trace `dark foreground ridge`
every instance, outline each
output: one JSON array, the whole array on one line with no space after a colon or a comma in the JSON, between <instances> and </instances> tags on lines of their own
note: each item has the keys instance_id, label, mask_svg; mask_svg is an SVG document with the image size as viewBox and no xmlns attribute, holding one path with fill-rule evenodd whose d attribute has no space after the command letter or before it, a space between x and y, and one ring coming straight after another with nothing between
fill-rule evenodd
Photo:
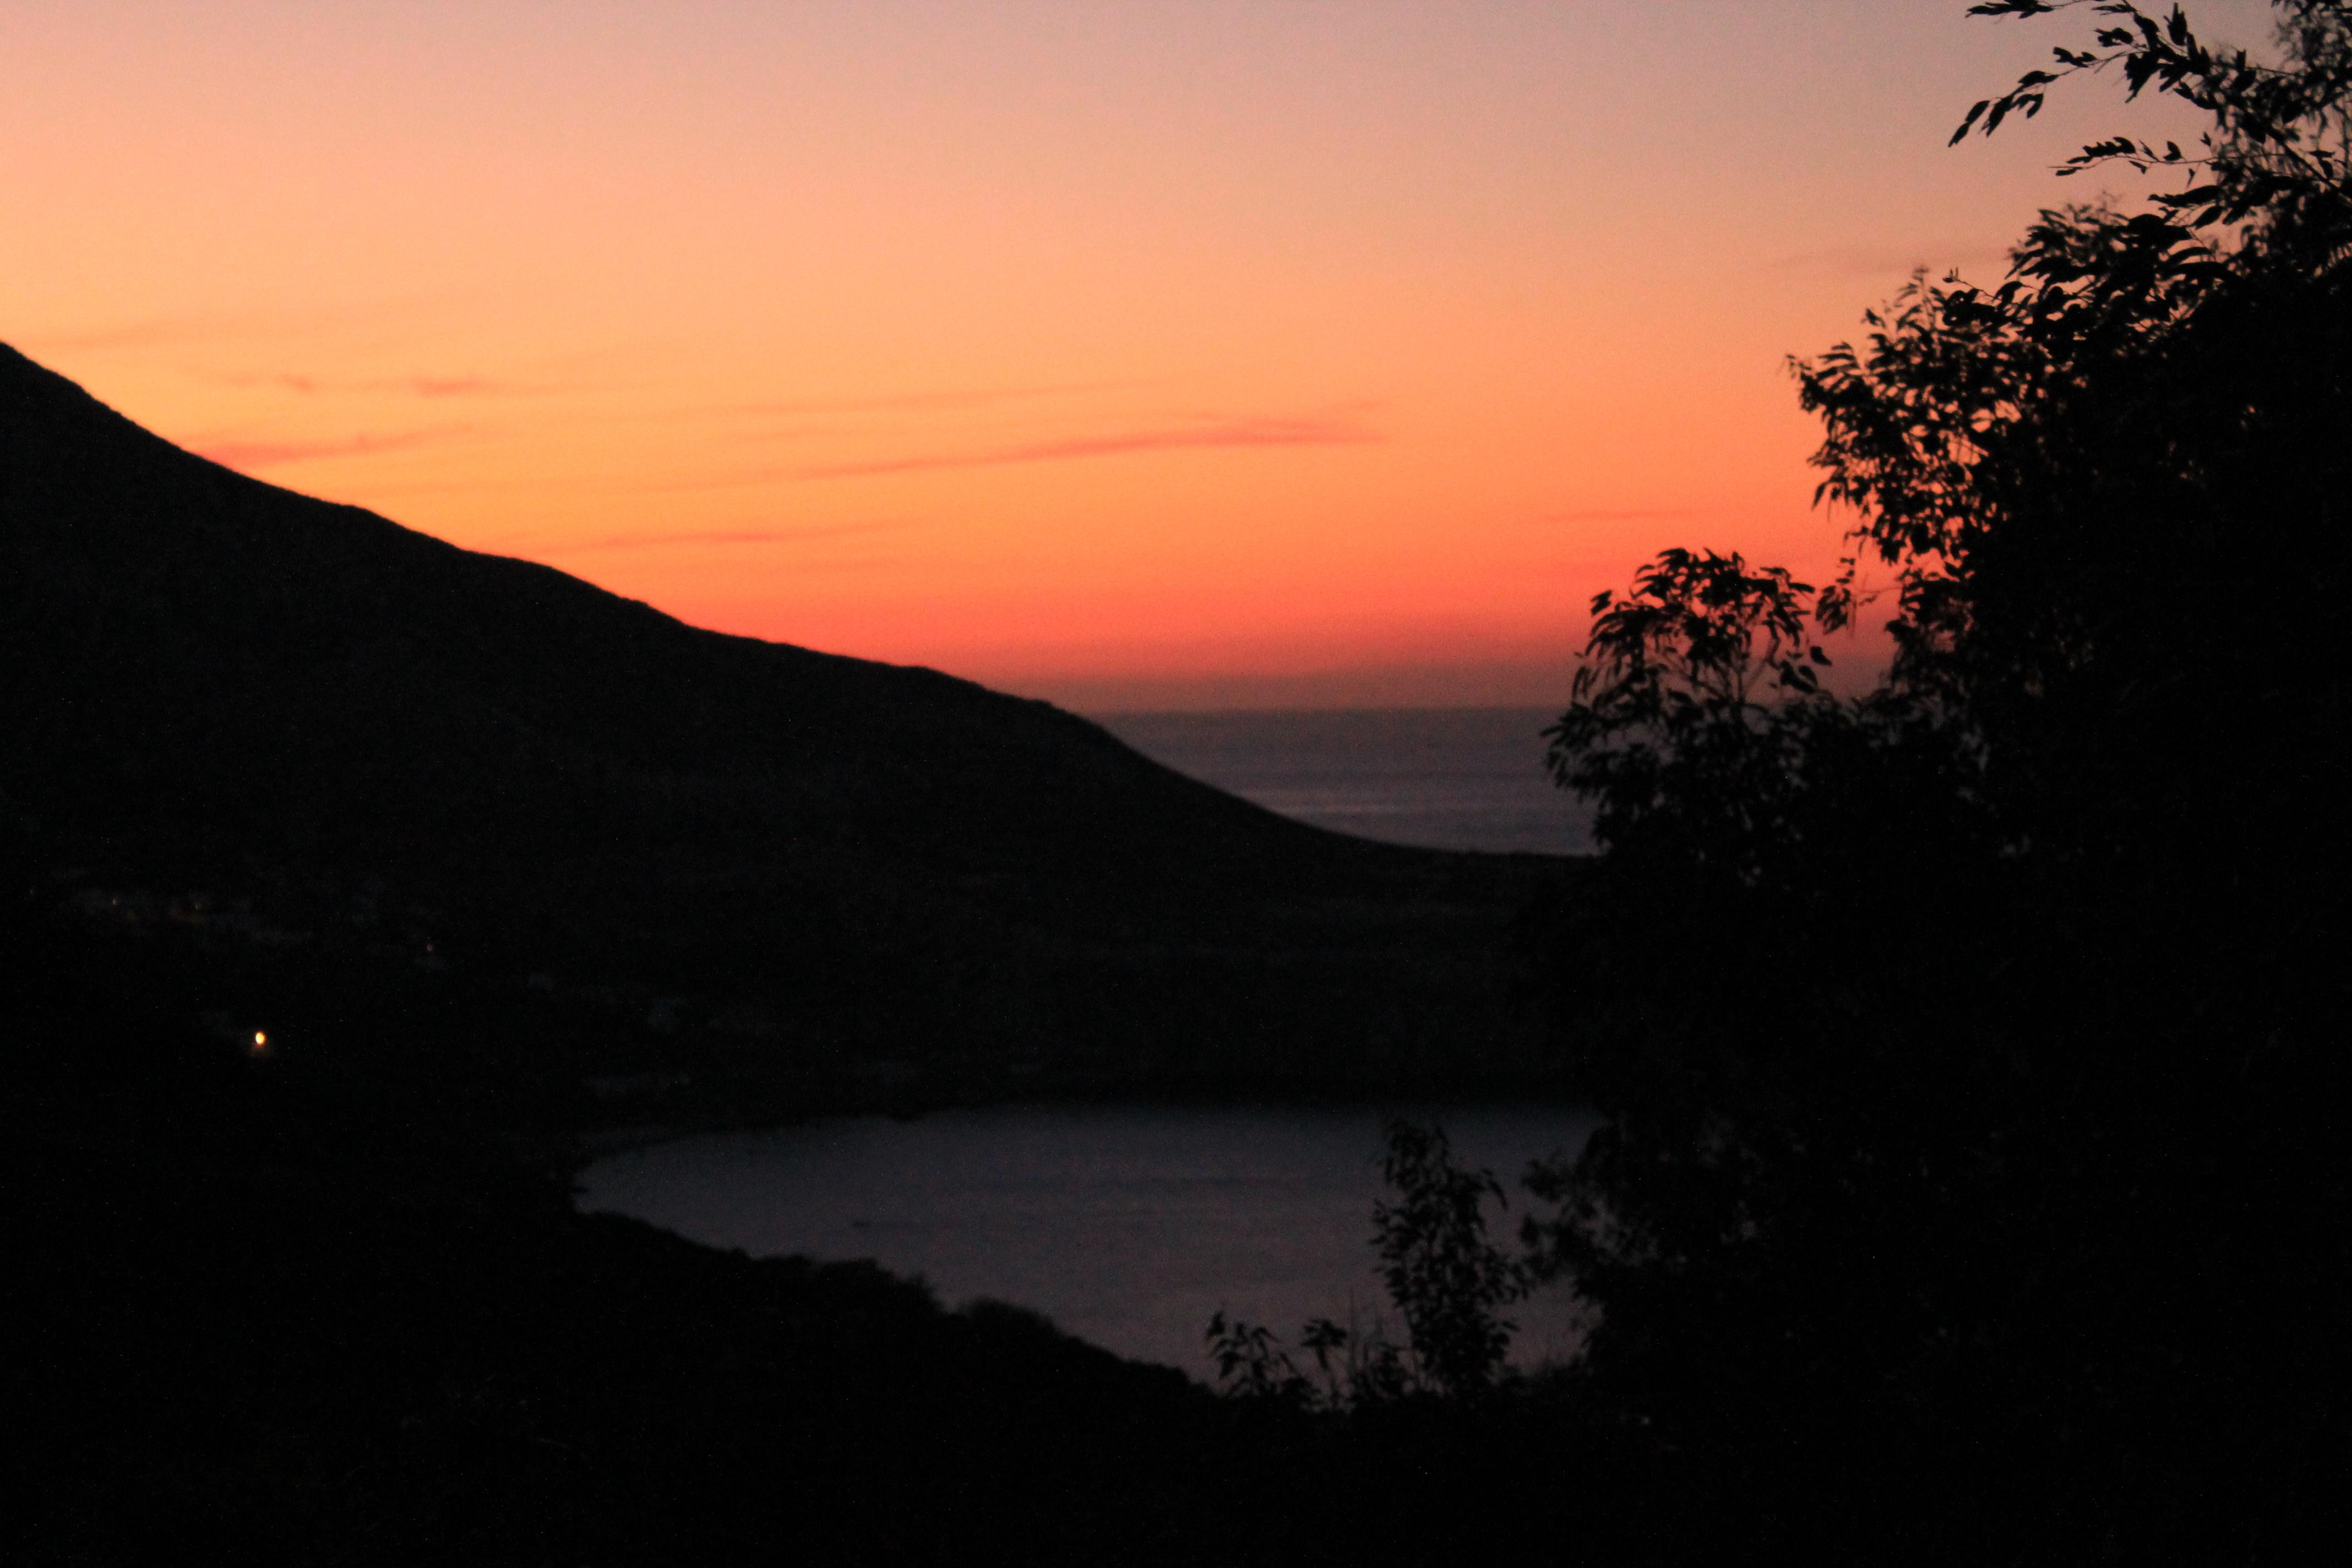
<instances>
[{"instance_id":1,"label":"dark foreground ridge","mask_svg":"<svg viewBox=\"0 0 2352 1568\"><path fill-rule=\"evenodd\" d=\"M1077 717L945 676L702 631L541 565L462 551L373 515L257 482L170 446L9 349L0 352L0 795L68 896L131 921L173 920L348 968L369 953L418 995L503 995L527 986L564 1021L543 1035L600 1043L562 1070L602 1086L604 1120L640 1122L851 1100L1114 1086L1381 1088L1430 1069L1464 1081L1527 1071L1527 1032L1509 1022L1498 959L1519 894L1544 863L1374 847L1294 824L1163 769ZM287 1045L359 1019L279 1019Z\"/></svg>"}]
</instances>

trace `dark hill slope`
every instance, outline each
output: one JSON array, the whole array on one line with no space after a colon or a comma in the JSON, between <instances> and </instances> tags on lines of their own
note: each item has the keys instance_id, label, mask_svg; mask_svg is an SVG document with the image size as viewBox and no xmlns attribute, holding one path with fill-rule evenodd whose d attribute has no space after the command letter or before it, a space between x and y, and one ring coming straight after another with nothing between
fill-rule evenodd
<instances>
[{"instance_id":1,"label":"dark hill slope","mask_svg":"<svg viewBox=\"0 0 2352 1568\"><path fill-rule=\"evenodd\" d=\"M73 780L68 802L44 802L117 835L160 830L174 844L264 835L279 849L339 856L392 848L433 859L576 854L585 839L699 840L718 826L756 833L730 855L808 841L995 866L1215 848L1297 853L1303 832L1153 766L1082 720L946 677L699 631L544 566L462 551L355 508L318 501L250 479L171 447L11 351L0 358L0 504L5 510L10 723L47 754L40 772Z\"/></svg>"},{"instance_id":2,"label":"dark hill slope","mask_svg":"<svg viewBox=\"0 0 2352 1568\"><path fill-rule=\"evenodd\" d=\"M1299 826L1166 771L1076 717L948 677L701 631L541 565L462 551L371 514L265 485L172 447L11 350L0 348L0 787L52 865L79 865L105 885L259 900L273 931L415 947L482 973L551 972L604 995L685 994L689 1016L749 1018L753 1038L818 1041L853 1058L1034 1055L1142 1077L1281 1057L1313 1077L1338 1057L1422 1058L1437 1033L1493 1032L1494 951L1516 873L1489 861L1381 848Z\"/></svg>"}]
</instances>

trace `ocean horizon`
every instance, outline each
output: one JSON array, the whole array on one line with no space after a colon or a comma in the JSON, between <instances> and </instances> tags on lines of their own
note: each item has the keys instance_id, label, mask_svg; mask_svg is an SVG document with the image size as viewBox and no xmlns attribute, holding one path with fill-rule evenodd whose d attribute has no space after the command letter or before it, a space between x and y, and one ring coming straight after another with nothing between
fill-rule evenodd
<instances>
[{"instance_id":1,"label":"ocean horizon","mask_svg":"<svg viewBox=\"0 0 2352 1568\"><path fill-rule=\"evenodd\" d=\"M1556 707L1461 707L1457 708L1097 712L1087 715L1133 748L1166 766L1293 819L1366 838L1422 847L1511 853L1581 854L1592 851L1589 810L1550 780L1542 731L1559 715Z\"/></svg>"}]
</instances>

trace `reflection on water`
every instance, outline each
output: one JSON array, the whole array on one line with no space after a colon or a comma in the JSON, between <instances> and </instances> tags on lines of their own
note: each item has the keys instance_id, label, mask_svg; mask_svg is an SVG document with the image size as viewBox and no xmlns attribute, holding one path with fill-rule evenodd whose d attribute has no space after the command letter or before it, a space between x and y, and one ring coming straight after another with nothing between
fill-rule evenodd
<instances>
[{"instance_id":1,"label":"reflection on water","mask_svg":"<svg viewBox=\"0 0 2352 1568\"><path fill-rule=\"evenodd\" d=\"M1307 1317L1390 1316L1370 1246L1371 1205L1381 1196L1379 1115L1367 1110L1089 1107L1000 1107L940 1113L911 1121L853 1118L771 1132L706 1135L609 1156L583 1173L581 1207L632 1215L704 1243L761 1254L874 1259L894 1271L923 1277L950 1303L986 1296L1041 1310L1068 1331L1127 1355L1207 1373L1202 1328L1219 1309L1291 1335ZM1552 1108L1459 1108L1435 1112L1465 1163L1493 1167L1509 1184L1528 1159L1579 1146L1593 1123L1584 1113ZM1514 1310L1523 1328L1515 1359L1531 1363L1572 1349L1569 1301L1554 1291Z\"/></svg>"}]
</instances>

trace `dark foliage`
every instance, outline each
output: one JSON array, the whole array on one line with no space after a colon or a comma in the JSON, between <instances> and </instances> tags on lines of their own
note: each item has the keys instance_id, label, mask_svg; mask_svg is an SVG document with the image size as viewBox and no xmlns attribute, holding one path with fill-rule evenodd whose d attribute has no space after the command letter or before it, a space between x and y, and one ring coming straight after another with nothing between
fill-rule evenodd
<instances>
[{"instance_id":1,"label":"dark foliage","mask_svg":"<svg viewBox=\"0 0 2352 1568\"><path fill-rule=\"evenodd\" d=\"M1796 367L1803 403L1825 421L1823 497L1853 518L1848 568L1820 593L1732 557L1673 552L1601 613L1554 755L1562 783L1597 797L1605 858L1564 935L1577 1066L1610 1120L1577 1163L1541 1181L1559 1208L1538 1239L1601 1310L1589 1371L1724 1521L1826 1558L2288 1561L2349 1475L2344 1412L2312 1392L2347 1370L2333 1317L2345 1283L2345 821L2347 706L2338 642L2348 583L2343 499L2352 479L2352 203L2345 139L2352 7L2325 0L2283 3L2280 64L2207 48L2187 21L2101 0L2096 43L1969 111L1962 132L2033 112L2060 77L2107 68L2210 113L2200 153L2115 138L2071 165L2180 174L2132 212L2078 206L2043 214L1997 288L1920 281L1871 321L1872 338ZM1824 693L1806 618L1833 629L1869 613L1876 574L1891 575L1892 672L1858 699ZM2011 0L1976 10L2021 16L2065 7Z\"/></svg>"},{"instance_id":2,"label":"dark foliage","mask_svg":"<svg viewBox=\"0 0 2352 1568\"><path fill-rule=\"evenodd\" d=\"M1526 1279L1518 1265L1487 1241L1485 1205L1504 1202L1504 1194L1491 1172L1465 1170L1455 1163L1443 1129L1393 1120L1387 1124L1382 1174L1394 1197L1374 1206L1375 1238L1387 1291L1405 1322L1415 1363L1433 1387L1458 1399L1487 1390L1500 1371L1515 1325L1496 1313L1525 1293Z\"/></svg>"},{"instance_id":3,"label":"dark foliage","mask_svg":"<svg viewBox=\"0 0 2352 1568\"><path fill-rule=\"evenodd\" d=\"M1489 1239L1486 1205L1507 1204L1507 1196L1492 1171L1461 1167L1442 1128L1392 1117L1385 1124L1381 1173L1391 1195L1374 1205L1372 1242L1391 1303L1405 1325L1405 1342L1396 1343L1380 1322L1342 1326L1328 1317L1311 1321L1301 1329L1297 1347L1314 1359L1310 1375L1281 1338L1266 1328L1215 1313L1205 1330L1222 1392L1233 1397L1322 1412L1368 1414L1373 1407L1410 1400L1474 1401L1496 1389L1517 1324L1496 1313L1526 1295L1531 1282L1528 1265Z\"/></svg>"}]
</instances>

